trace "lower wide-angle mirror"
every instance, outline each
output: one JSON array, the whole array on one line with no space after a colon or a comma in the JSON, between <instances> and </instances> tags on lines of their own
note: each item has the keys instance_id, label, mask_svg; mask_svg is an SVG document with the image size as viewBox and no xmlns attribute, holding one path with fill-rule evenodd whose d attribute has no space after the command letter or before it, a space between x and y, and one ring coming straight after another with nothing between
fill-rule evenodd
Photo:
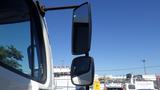
<instances>
[{"instance_id":1,"label":"lower wide-angle mirror","mask_svg":"<svg viewBox=\"0 0 160 90\"><path fill-rule=\"evenodd\" d=\"M94 62L92 57L82 56L80 57L75 58L72 62L71 69L71 80L74 85L82 86L86 86L91 85L93 84L94 74Z\"/></svg>"}]
</instances>

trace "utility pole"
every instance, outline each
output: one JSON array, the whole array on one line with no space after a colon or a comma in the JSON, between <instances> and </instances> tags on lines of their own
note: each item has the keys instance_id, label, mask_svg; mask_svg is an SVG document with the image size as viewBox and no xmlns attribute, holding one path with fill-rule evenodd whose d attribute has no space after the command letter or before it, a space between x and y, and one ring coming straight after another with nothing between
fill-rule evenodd
<instances>
[{"instance_id":1,"label":"utility pole","mask_svg":"<svg viewBox=\"0 0 160 90\"><path fill-rule=\"evenodd\" d=\"M142 60L144 67L144 73L146 76L146 60L144 59Z\"/></svg>"},{"instance_id":2,"label":"utility pole","mask_svg":"<svg viewBox=\"0 0 160 90\"><path fill-rule=\"evenodd\" d=\"M62 64L61 66L63 69L64 65L64 60L61 60Z\"/></svg>"}]
</instances>

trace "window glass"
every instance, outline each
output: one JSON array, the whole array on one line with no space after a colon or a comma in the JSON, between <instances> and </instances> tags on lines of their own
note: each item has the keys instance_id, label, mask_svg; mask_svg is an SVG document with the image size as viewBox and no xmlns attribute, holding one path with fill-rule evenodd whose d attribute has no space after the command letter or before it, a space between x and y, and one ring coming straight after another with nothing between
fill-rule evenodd
<instances>
[{"instance_id":1,"label":"window glass","mask_svg":"<svg viewBox=\"0 0 160 90\"><path fill-rule=\"evenodd\" d=\"M31 37L30 34L30 22L28 21L24 21L26 22L16 23L8 24L4 24L0 25L0 62L2 62L7 65L17 70L29 75L31 74L31 71L28 64L29 64L28 59L27 48L31 45L30 40L31 40L30 37Z\"/></svg>"},{"instance_id":2,"label":"window glass","mask_svg":"<svg viewBox=\"0 0 160 90\"><path fill-rule=\"evenodd\" d=\"M40 60L41 56L39 55L40 51L39 53L40 48L38 48L38 43L34 43L34 47L35 45L34 50L34 76L35 80L40 81L41 81L42 76L43 72L43 68L44 68L41 61ZM40 43L39 42L39 44L40 44Z\"/></svg>"},{"instance_id":3,"label":"window glass","mask_svg":"<svg viewBox=\"0 0 160 90\"><path fill-rule=\"evenodd\" d=\"M41 70L39 69L39 62L38 63L37 50L36 50L37 48L36 47L34 48L34 63L35 65L34 65L34 77L36 80L39 80L39 77L41 77L39 76L39 71ZM36 46L36 45L35 45Z\"/></svg>"}]
</instances>

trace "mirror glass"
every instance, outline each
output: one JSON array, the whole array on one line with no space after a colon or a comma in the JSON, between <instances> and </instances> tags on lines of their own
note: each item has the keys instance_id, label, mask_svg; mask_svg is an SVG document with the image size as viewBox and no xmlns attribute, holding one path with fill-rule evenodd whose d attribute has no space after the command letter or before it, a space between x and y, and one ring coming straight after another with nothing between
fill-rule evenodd
<instances>
[{"instance_id":1,"label":"mirror glass","mask_svg":"<svg viewBox=\"0 0 160 90\"><path fill-rule=\"evenodd\" d=\"M71 71L71 80L74 85L77 85L84 86L93 84L94 70L94 64L93 59L92 57L82 56L83 57L79 57L75 58L72 62Z\"/></svg>"},{"instance_id":2,"label":"mirror glass","mask_svg":"<svg viewBox=\"0 0 160 90\"><path fill-rule=\"evenodd\" d=\"M83 4L79 7L75 9L74 8L73 15L73 22L72 37L72 54L75 55L85 54L85 53L89 52L90 48L91 38L91 18L90 7L88 3L84 3L86 4Z\"/></svg>"}]
</instances>

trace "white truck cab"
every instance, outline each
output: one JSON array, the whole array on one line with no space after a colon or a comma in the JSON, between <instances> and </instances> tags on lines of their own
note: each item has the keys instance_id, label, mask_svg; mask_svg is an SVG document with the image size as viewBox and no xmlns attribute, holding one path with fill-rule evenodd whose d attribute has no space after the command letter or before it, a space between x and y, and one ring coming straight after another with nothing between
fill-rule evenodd
<instances>
[{"instance_id":1,"label":"white truck cab","mask_svg":"<svg viewBox=\"0 0 160 90\"><path fill-rule=\"evenodd\" d=\"M0 60L0 89L3 90L54 90L54 78L52 74L53 64L53 60L52 56L51 47L49 41L46 22L44 18L47 11L52 10L69 9L73 9L73 19L72 42L72 54L76 56L77 55L81 55L81 57L77 57L73 60L71 68L71 79L73 84L83 86L88 86L87 87L93 83L94 71L94 67L93 58L89 56L90 47L91 41L91 19L90 12L89 3L85 3L81 5L60 7L44 8L39 5L38 1L28 0L1 0L0 3Z\"/></svg>"}]
</instances>

